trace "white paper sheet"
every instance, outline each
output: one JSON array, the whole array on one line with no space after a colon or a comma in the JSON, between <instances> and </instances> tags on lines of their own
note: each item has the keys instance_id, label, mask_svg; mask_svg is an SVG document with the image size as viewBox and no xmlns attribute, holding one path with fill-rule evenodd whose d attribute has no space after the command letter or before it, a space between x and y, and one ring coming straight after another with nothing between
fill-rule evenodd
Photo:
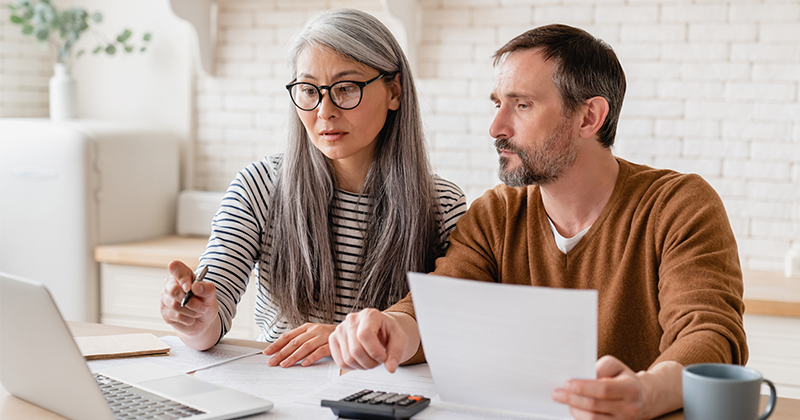
<instances>
[{"instance_id":1,"label":"white paper sheet","mask_svg":"<svg viewBox=\"0 0 800 420\"><path fill-rule=\"evenodd\" d=\"M293 402L298 396L328 385L339 377L340 370L329 356L308 367L297 365L288 368L268 366L267 361L272 357L259 354L195 372L195 377L272 401L275 405L269 412L245 418L249 420L264 419L289 420L327 420L336 419L330 409L320 406L319 401L314 404L298 404Z\"/></svg>"},{"instance_id":2,"label":"white paper sheet","mask_svg":"<svg viewBox=\"0 0 800 420\"><path fill-rule=\"evenodd\" d=\"M261 353L261 350L249 347L219 344L206 351L201 352L188 347L176 336L165 336L159 338L170 346L170 352L168 356L160 356L144 358L130 358L90 361L86 363L92 372L105 368L145 361L165 365L182 372L188 373L252 355Z\"/></svg>"},{"instance_id":3,"label":"white paper sheet","mask_svg":"<svg viewBox=\"0 0 800 420\"><path fill-rule=\"evenodd\" d=\"M313 406L319 406L321 399L337 400L364 389L403 393L426 396L432 400L430 406L414 416L412 420L552 420L554 417L548 417L525 414L482 410L471 407L445 403L438 396L428 363L409 366L399 367L395 374L388 373L383 366L367 371L352 371L342 376L328 386L301 397L296 401Z\"/></svg>"},{"instance_id":4,"label":"white paper sheet","mask_svg":"<svg viewBox=\"0 0 800 420\"><path fill-rule=\"evenodd\" d=\"M565 418L571 418L567 407L552 401L551 392L569 379L596 379L595 364L597 353L597 291L558 289L491 283L409 273L411 290L425 354L442 401L454 404Z\"/></svg>"},{"instance_id":5,"label":"white paper sheet","mask_svg":"<svg viewBox=\"0 0 800 420\"><path fill-rule=\"evenodd\" d=\"M329 356L307 367L297 364L287 369L279 366L271 367L267 363L271 356L260 354L195 372L195 377L231 388L275 402L293 400L299 396L326 385L338 378L340 370Z\"/></svg>"}]
</instances>

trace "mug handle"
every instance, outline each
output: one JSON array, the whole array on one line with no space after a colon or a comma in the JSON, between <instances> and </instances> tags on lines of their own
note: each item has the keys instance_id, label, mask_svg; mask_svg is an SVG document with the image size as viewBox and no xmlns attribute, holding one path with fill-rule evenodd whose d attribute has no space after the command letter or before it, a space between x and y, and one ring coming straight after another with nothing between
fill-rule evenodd
<instances>
[{"instance_id":1,"label":"mug handle","mask_svg":"<svg viewBox=\"0 0 800 420\"><path fill-rule=\"evenodd\" d=\"M759 420L765 420L772 415L776 404L777 397L777 393L776 389L774 385L771 381L767 379L763 379L763 382L767 384L770 389L770 395L769 400L764 412L760 415Z\"/></svg>"}]
</instances>

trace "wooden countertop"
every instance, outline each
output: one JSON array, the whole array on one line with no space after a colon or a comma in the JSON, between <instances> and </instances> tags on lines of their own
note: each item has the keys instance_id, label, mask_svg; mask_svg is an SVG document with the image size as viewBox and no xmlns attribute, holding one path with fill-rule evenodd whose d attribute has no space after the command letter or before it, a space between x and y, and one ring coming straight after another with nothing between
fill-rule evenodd
<instances>
[{"instance_id":1,"label":"wooden countertop","mask_svg":"<svg viewBox=\"0 0 800 420\"><path fill-rule=\"evenodd\" d=\"M745 314L770 315L800 317L800 278L786 278L783 273L745 270L743 273L744 281Z\"/></svg>"},{"instance_id":2,"label":"wooden countertop","mask_svg":"<svg viewBox=\"0 0 800 420\"><path fill-rule=\"evenodd\" d=\"M96 246L94 253L94 257L97 262L114 264L164 268L173 260L181 260L190 267L197 267L201 255L204 251L208 238L169 236L153 240L131 243Z\"/></svg>"},{"instance_id":3,"label":"wooden countertop","mask_svg":"<svg viewBox=\"0 0 800 420\"><path fill-rule=\"evenodd\" d=\"M95 261L107 263L162 268L167 266L171 260L179 259L191 267L199 265L199 258L205 249L208 238L170 236L153 240L131 243L99 246L95 248ZM800 278L785 278L781 272L772 272L745 270L743 274L745 287L744 298L747 314L770 315L800 317Z\"/></svg>"}]
</instances>

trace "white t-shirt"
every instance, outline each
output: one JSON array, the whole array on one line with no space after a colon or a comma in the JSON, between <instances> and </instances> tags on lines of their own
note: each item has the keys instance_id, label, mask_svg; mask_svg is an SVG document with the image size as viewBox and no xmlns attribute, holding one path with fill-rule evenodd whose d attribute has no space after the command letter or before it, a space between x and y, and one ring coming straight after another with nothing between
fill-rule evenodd
<instances>
[{"instance_id":1,"label":"white t-shirt","mask_svg":"<svg viewBox=\"0 0 800 420\"><path fill-rule=\"evenodd\" d=\"M565 238L559 233L551 219L548 216L548 221L552 230L557 247L565 254L572 250L577 243L584 237L587 232L591 227L591 225L571 238Z\"/></svg>"}]
</instances>

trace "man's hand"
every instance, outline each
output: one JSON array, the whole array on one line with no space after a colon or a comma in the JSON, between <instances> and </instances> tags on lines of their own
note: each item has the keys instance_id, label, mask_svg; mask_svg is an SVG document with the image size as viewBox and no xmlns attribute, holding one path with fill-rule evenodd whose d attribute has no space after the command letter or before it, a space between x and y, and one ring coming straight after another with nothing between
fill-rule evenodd
<instances>
[{"instance_id":1,"label":"man's hand","mask_svg":"<svg viewBox=\"0 0 800 420\"><path fill-rule=\"evenodd\" d=\"M675 362L661 362L646 372L635 373L623 363L612 356L604 356L596 362L597 380L569 380L560 388L552 392L553 401L569 405L571 413L576 420L615 419L650 419L678 409L682 406L681 365Z\"/></svg>"},{"instance_id":2,"label":"man's hand","mask_svg":"<svg viewBox=\"0 0 800 420\"><path fill-rule=\"evenodd\" d=\"M285 368L295 365L298 361L302 360L301 366L309 366L324 357L331 355L328 338L335 329L335 325L307 323L299 327L285 333L277 340L266 348L263 353L272 356L268 362L269 366L281 366Z\"/></svg>"},{"instance_id":3,"label":"man's hand","mask_svg":"<svg viewBox=\"0 0 800 420\"><path fill-rule=\"evenodd\" d=\"M371 369L381 364L385 365L387 371L394 373L400 364L414 355L419 345L419 338L415 320L405 313L384 313L374 309L366 309L359 312L348 314L344 322L337 326L334 332L329 338L330 350L334 360L340 368L352 370L363 369Z\"/></svg>"}]
</instances>

